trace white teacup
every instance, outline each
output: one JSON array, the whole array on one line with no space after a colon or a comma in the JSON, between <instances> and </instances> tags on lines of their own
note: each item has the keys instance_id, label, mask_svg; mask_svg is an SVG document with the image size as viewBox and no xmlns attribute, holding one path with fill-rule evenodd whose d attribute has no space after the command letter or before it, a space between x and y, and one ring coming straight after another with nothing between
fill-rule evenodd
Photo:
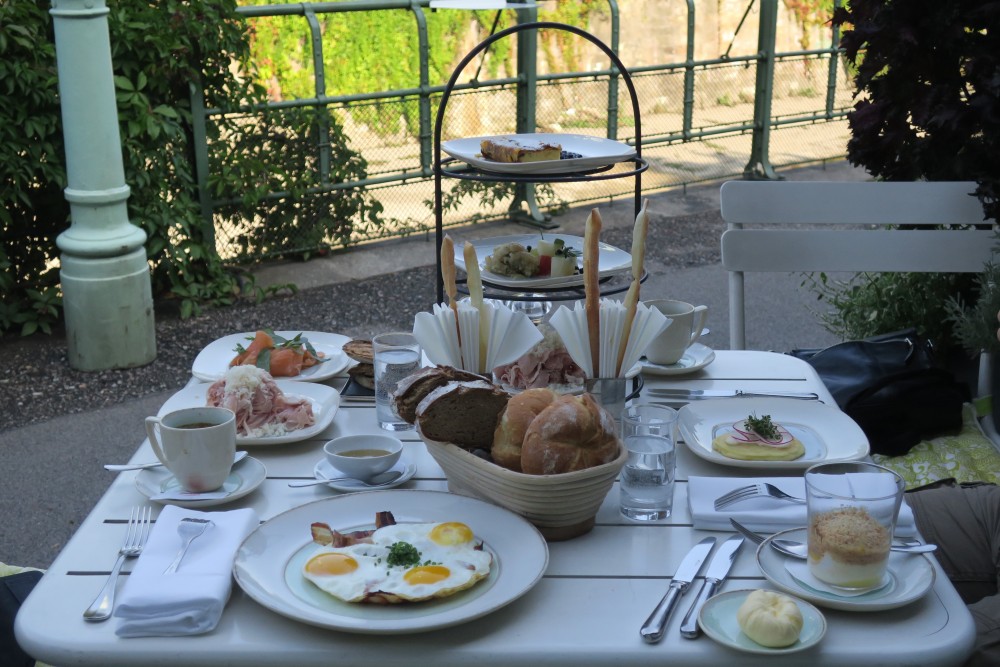
<instances>
[{"instance_id":1,"label":"white teacup","mask_svg":"<svg viewBox=\"0 0 1000 667\"><path fill-rule=\"evenodd\" d=\"M199 493L217 489L223 485L233 467L236 445L235 413L225 408L213 407L197 407L178 410L167 414L162 417L147 417L145 421L147 434L153 450L158 459L175 477L180 485L187 491Z\"/></svg>"},{"instance_id":2,"label":"white teacup","mask_svg":"<svg viewBox=\"0 0 1000 667\"><path fill-rule=\"evenodd\" d=\"M642 302L650 308L655 308L667 317L670 323L649 345L645 352L647 358L653 363L663 365L672 365L679 361L688 347L697 341L704 327L708 312L707 305L696 305L676 300L652 300Z\"/></svg>"}]
</instances>

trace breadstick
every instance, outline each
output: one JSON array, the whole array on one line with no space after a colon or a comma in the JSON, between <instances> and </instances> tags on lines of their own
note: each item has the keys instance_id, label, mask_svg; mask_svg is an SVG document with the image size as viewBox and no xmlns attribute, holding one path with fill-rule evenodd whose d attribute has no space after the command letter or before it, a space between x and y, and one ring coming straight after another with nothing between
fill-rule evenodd
<instances>
[{"instance_id":1,"label":"breadstick","mask_svg":"<svg viewBox=\"0 0 1000 667\"><path fill-rule=\"evenodd\" d=\"M461 335L458 317L456 277L456 271L454 249L454 244L449 235L445 235L441 247L441 270L444 290L448 297L450 306L455 316L456 331L458 336L459 349L461 349Z\"/></svg>"},{"instance_id":2,"label":"breadstick","mask_svg":"<svg viewBox=\"0 0 1000 667\"><path fill-rule=\"evenodd\" d=\"M479 311L479 363L477 369L465 369L480 373L486 373L485 369L489 338L489 311L484 302L481 274L477 256L474 246L466 240L463 250L466 267L466 271L468 275L467 285L469 292L471 305Z\"/></svg>"},{"instance_id":3,"label":"breadstick","mask_svg":"<svg viewBox=\"0 0 1000 667\"><path fill-rule=\"evenodd\" d=\"M626 349L637 310L637 305L639 300L640 282L643 273L644 255L649 223L647 208L649 199L645 199L634 224L631 253L632 257L632 280L624 301L626 312L625 319L616 366L616 377L620 376L626 369L622 368Z\"/></svg>"},{"instance_id":4,"label":"breadstick","mask_svg":"<svg viewBox=\"0 0 1000 667\"><path fill-rule=\"evenodd\" d=\"M585 230L583 269L584 273L585 305L590 346L593 377L600 377L600 305L599 282L599 237L602 225L602 221L598 209L593 209L587 219Z\"/></svg>"}]
</instances>

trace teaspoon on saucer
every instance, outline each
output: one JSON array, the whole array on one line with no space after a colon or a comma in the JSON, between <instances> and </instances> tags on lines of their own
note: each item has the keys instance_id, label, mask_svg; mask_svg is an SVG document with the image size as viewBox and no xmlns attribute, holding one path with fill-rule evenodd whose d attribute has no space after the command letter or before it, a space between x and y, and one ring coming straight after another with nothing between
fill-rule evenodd
<instances>
[{"instance_id":1,"label":"teaspoon on saucer","mask_svg":"<svg viewBox=\"0 0 1000 667\"><path fill-rule=\"evenodd\" d=\"M772 548L788 556L803 560L807 558L807 547L805 543L791 540L770 538L769 543ZM931 544L895 545L890 546L890 551L914 554L930 553L937 549L937 545ZM750 530L731 518L730 521L737 530L757 544L761 543L768 538Z\"/></svg>"},{"instance_id":2,"label":"teaspoon on saucer","mask_svg":"<svg viewBox=\"0 0 1000 667\"><path fill-rule=\"evenodd\" d=\"M109 471L118 472L136 470L141 470L158 467L163 465L160 461L138 464L107 464L103 467ZM234 464L238 463L244 459L249 453L245 451L239 451L235 453Z\"/></svg>"},{"instance_id":3,"label":"teaspoon on saucer","mask_svg":"<svg viewBox=\"0 0 1000 667\"><path fill-rule=\"evenodd\" d=\"M355 482L360 486L371 488L387 485L398 479L404 473L401 471L387 471L376 475L366 481L361 480L349 477L329 478L311 480L304 482L297 482L289 483L288 486L293 488L324 484L334 482L351 481Z\"/></svg>"}]
</instances>

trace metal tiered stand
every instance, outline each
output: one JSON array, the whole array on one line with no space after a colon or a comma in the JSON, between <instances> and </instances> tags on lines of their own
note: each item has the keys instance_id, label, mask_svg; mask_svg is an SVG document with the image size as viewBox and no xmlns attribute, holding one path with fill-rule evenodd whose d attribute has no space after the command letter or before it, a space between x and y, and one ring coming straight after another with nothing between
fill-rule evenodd
<instances>
[{"instance_id":1,"label":"metal tiered stand","mask_svg":"<svg viewBox=\"0 0 1000 667\"><path fill-rule=\"evenodd\" d=\"M443 240L442 177L495 182L542 183L593 181L635 177L635 215L638 216L641 205L641 173L649 167L641 155L641 121L637 95L630 76L616 54L601 41L585 31L576 27L556 22L532 22L518 25L496 33L484 40L465 56L456 68L446 86L438 109L434 131L434 156L437 277L437 302L445 301L440 252ZM619 162L577 172L553 174L522 174L498 173L476 168L454 158L442 159L441 134L443 121L450 96L460 74L473 59L497 41L518 32L541 29L562 30L576 34L598 46L610 59L625 83L631 100L635 124L635 156ZM582 281L580 285L545 288L534 287L527 289L498 285L483 279L484 298L501 300L515 309L522 310L536 323L544 316L554 301L576 301L585 297ZM601 297L626 292L631 282L631 274L627 271L601 278ZM463 292L465 281L458 281ZM641 281L647 277L644 272Z\"/></svg>"}]
</instances>

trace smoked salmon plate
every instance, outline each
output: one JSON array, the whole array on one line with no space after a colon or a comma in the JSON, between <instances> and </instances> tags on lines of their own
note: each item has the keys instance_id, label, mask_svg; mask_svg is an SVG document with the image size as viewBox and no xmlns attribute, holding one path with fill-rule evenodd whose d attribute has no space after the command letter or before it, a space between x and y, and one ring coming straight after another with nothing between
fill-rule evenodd
<instances>
[{"instance_id":1,"label":"smoked salmon plate","mask_svg":"<svg viewBox=\"0 0 1000 667\"><path fill-rule=\"evenodd\" d=\"M351 340L345 335L321 332L261 329L256 331L233 334L219 339L206 346L196 357L192 366L192 375L201 381L212 382L221 379L233 365L251 365L268 371L275 379L314 382L324 381L346 370L352 362L343 352L342 346Z\"/></svg>"}]
</instances>

